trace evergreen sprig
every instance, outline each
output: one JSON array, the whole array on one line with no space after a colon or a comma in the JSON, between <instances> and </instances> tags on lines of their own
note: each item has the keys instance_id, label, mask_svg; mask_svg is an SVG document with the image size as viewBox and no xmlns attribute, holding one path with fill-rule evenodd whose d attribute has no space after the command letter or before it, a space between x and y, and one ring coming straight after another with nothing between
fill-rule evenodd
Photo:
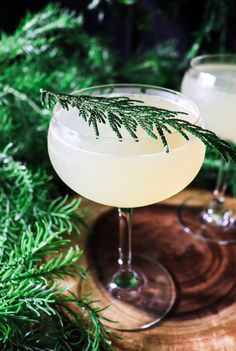
<instances>
[{"instance_id":1,"label":"evergreen sprig","mask_svg":"<svg viewBox=\"0 0 236 351\"><path fill-rule=\"evenodd\" d=\"M194 41L192 45L188 51L185 56L184 63L186 65L190 59L198 55L201 50L206 50L206 53L212 52L213 53L219 52L222 53L226 51L227 36L229 28L227 24L230 22L232 13L235 14L235 2L231 0L222 1L220 0L207 0L205 3L204 10L202 13L200 26L194 34ZM206 49L203 48L205 43Z\"/></svg>"},{"instance_id":2,"label":"evergreen sprig","mask_svg":"<svg viewBox=\"0 0 236 351\"><path fill-rule=\"evenodd\" d=\"M141 127L151 138L156 139L160 138L162 142L165 151L169 152L168 142L165 134L170 134L176 131L182 135L187 140L189 140L189 133L199 139L207 146L216 151L227 161L231 160L236 163L236 152L232 145L220 138L213 132L184 120L176 118L179 114L186 114L185 112L175 111L144 105L141 101L132 99L128 97L106 97L86 95L71 95L54 93L41 89L41 102L49 108L58 101L64 109L69 109L69 106L78 108L79 116L83 118L86 122L94 128L95 134L99 138L99 124L103 124L107 123L111 128L119 139L122 140L122 127L124 127L135 140L138 141L137 128Z\"/></svg>"},{"instance_id":3,"label":"evergreen sprig","mask_svg":"<svg viewBox=\"0 0 236 351\"><path fill-rule=\"evenodd\" d=\"M105 309L98 306L93 306L95 301L94 301L89 294L78 299L73 293L69 293L64 299L64 303L62 305L65 310L70 316L71 319L76 321L81 322L80 316L71 310L73 309L68 308L68 303L72 304L76 306L85 310L87 315L85 317L88 321L86 333L81 337L87 338L87 334L93 337L88 341L87 348L84 348L85 351L90 350L99 350L99 345L103 345L104 349L108 351L112 351L113 349L111 338L118 338L118 336L113 334L103 323L108 321L113 322L102 315L103 310ZM84 339L80 341L84 343Z\"/></svg>"},{"instance_id":4,"label":"evergreen sprig","mask_svg":"<svg viewBox=\"0 0 236 351\"><path fill-rule=\"evenodd\" d=\"M3 33L1 34L0 62L5 64L21 56L38 56L43 53L48 51L48 49L63 35L63 29L71 30L82 26L83 20L83 16L76 17L74 12L66 10L60 11L59 6L49 4L44 10L34 15L28 14L19 25L14 34L10 37ZM53 52L51 52L51 57L55 56L57 49ZM47 37L49 32L51 37Z\"/></svg>"},{"instance_id":5,"label":"evergreen sprig","mask_svg":"<svg viewBox=\"0 0 236 351\"><path fill-rule=\"evenodd\" d=\"M75 228L75 220L73 221L74 212L80 205L80 199L69 200L67 196L54 197L54 192L49 183L50 179L43 171L34 172L20 162L14 160L10 154L11 144L0 153L0 180L1 184L0 191L0 248L1 252L0 259L0 349L12 351L19 350L46 351L44 350L72 351L74 345L80 345L81 350L112 350L111 341L112 335L103 325L103 318L99 310L92 306L92 300L85 296L69 298L69 288L60 283L67 277L84 278L86 274L84 269L79 262L82 252L80 248L72 245L70 234ZM69 303L76 304L77 308L82 313L74 313ZM61 311L67 309L67 314L74 316L73 320L67 318ZM82 223L79 214L74 218L78 223ZM48 330L43 330L47 326Z\"/></svg>"},{"instance_id":6,"label":"evergreen sprig","mask_svg":"<svg viewBox=\"0 0 236 351\"><path fill-rule=\"evenodd\" d=\"M14 33L10 35L4 33L0 33L0 136L0 150L14 140L14 153L17 158L25 162L36 169L40 165L42 169L51 170L46 148L46 137L51 114L39 104L38 91L43 86L49 89L57 89L73 91L103 81L108 81L112 82L114 73L114 55L105 43L98 37L87 35L83 27L83 16L62 8L55 4L51 4L35 14L29 14L21 22Z\"/></svg>"}]
</instances>

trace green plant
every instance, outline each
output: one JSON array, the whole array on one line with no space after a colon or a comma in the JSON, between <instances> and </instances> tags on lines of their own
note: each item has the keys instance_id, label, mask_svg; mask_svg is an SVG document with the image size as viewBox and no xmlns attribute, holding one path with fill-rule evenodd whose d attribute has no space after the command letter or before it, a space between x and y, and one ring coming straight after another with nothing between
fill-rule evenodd
<instances>
[{"instance_id":1,"label":"green plant","mask_svg":"<svg viewBox=\"0 0 236 351\"><path fill-rule=\"evenodd\" d=\"M56 197L49 194L54 192L50 185L50 178L42 171L32 171L20 162L14 161L6 148L0 155L1 166L0 171L1 186L0 191L0 206L1 210L0 223L0 241L1 245L0 276L0 342L1 350L46 350L73 350L73 344L80 345L81 350L100 350L103 346L105 350L112 350L110 339L111 335L109 331L103 324L103 319L98 308L93 307L93 300L88 296L77 297L71 294L68 287L64 287L61 283L67 276L86 279L85 269L78 263L82 253L79 247L72 245L71 233L77 231L77 224L83 225L81 214L78 210L80 203L79 199L68 200L67 196ZM74 313L71 304L76 304L81 313ZM77 330L77 339L73 337L75 329ZM73 216L76 209L78 216Z\"/></svg>"}]
</instances>

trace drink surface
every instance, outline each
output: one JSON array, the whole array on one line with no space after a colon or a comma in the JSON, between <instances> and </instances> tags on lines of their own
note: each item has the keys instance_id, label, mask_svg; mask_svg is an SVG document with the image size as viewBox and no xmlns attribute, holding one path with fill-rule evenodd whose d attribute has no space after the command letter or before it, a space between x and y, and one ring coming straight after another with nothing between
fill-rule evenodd
<instances>
[{"instance_id":1,"label":"drink surface","mask_svg":"<svg viewBox=\"0 0 236 351\"><path fill-rule=\"evenodd\" d=\"M58 106L50 125L48 136L48 148L50 159L54 168L63 181L76 192L94 201L107 205L119 207L134 207L143 206L157 202L167 198L178 192L188 185L198 172L203 161L205 149L204 145L194 137L190 137L190 141L186 141L178 132L166 136L171 150L168 154L163 151L163 147L160 140L151 139L141 128L137 131L139 140L138 142L131 138L126 130L122 131L123 141L119 141L109 126L105 125L101 126L99 139L95 137L93 129L87 125L79 115L77 109L63 110ZM178 104L152 96L145 95L130 95L130 98L141 100L147 105L178 111L187 111ZM193 113L189 115L181 115L177 118L186 119L196 123L197 115Z\"/></svg>"},{"instance_id":2,"label":"drink surface","mask_svg":"<svg viewBox=\"0 0 236 351\"><path fill-rule=\"evenodd\" d=\"M196 103L205 122L206 127L214 132L221 137L230 141L235 142L236 140L236 64L223 64L218 63L216 64L200 64L187 72L184 77L182 84L181 91L186 95L192 98Z\"/></svg>"}]
</instances>

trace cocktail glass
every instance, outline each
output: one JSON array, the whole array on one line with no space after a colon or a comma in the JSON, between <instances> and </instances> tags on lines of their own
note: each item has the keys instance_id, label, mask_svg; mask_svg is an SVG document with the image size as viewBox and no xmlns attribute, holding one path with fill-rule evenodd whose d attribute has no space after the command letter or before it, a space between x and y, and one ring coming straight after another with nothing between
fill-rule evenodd
<instances>
[{"instance_id":1,"label":"cocktail glass","mask_svg":"<svg viewBox=\"0 0 236 351\"><path fill-rule=\"evenodd\" d=\"M193 99L199 107L201 115L207 128L213 131L219 136L232 143L236 143L236 55L214 54L216 55L204 55L192 59L189 70L185 74L182 82L181 91L185 94ZM230 166L222 161L219 166L218 178L215 189L212 195L207 194L187 199L180 208L179 214L179 218L186 232L194 236L199 239L224 245L234 243L236 243L236 231L235 204L233 199L227 200L225 196L228 185L228 181Z\"/></svg>"},{"instance_id":2,"label":"cocktail glass","mask_svg":"<svg viewBox=\"0 0 236 351\"><path fill-rule=\"evenodd\" d=\"M137 131L139 140L138 142L131 137L126 130L123 130L123 140L119 140L108 125L101 125L99 137L95 137L93 129L80 117L77 109L71 107L67 112L58 103L54 109L48 135L48 150L51 162L56 172L65 183L78 194L98 203L118 208L119 222L119 237L118 260L115 256L104 258L99 269L91 267L90 274L98 276L100 295L95 292L93 296L102 296L103 304L112 306L102 312L106 317L115 318L118 322L112 326L120 330L136 331L145 329L154 325L164 317L174 304L176 293L175 285L170 273L161 264L145 256L133 254L131 248L131 230L132 208L149 205L163 200L177 193L187 186L197 174L202 164L204 158L205 148L201 141L192 136L188 142L179 133L175 132L166 136L170 147L169 154L164 151L160 140L151 139L141 128ZM101 86L80 90L74 94L105 96L125 96L142 101L147 105L178 111L184 111L189 114L178 115L178 118L186 119L195 124L201 125L202 121L196 106L190 99L177 92L157 87L141 85L121 84ZM80 283L80 293L84 295L90 292L89 278Z\"/></svg>"}]
</instances>

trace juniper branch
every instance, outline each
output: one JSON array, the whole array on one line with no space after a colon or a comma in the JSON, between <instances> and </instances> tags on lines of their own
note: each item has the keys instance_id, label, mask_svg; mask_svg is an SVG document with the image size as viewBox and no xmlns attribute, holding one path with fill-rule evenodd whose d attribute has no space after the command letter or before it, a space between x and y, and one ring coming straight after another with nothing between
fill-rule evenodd
<instances>
[{"instance_id":1,"label":"juniper branch","mask_svg":"<svg viewBox=\"0 0 236 351\"><path fill-rule=\"evenodd\" d=\"M185 120L176 118L180 115L186 114L186 112L176 111L172 111L152 106L146 106L141 101L132 99L128 97L108 97L85 95L71 95L54 93L41 89L41 103L49 108L58 101L63 109L69 109L69 106L78 108L80 118L81 116L88 124L93 126L96 136L99 137L99 125L103 123L107 123L119 139L122 140L122 126L128 131L132 138L138 141L137 130L138 126L142 128L151 138L156 139L160 138L162 142L165 151L169 153L169 147L165 133L170 134L176 131L182 135L187 140L189 140L189 133L202 141L204 144L214 150L227 161L231 161L236 162L236 152L231 144L220 138L213 132L203 128L197 124L193 124Z\"/></svg>"}]
</instances>

